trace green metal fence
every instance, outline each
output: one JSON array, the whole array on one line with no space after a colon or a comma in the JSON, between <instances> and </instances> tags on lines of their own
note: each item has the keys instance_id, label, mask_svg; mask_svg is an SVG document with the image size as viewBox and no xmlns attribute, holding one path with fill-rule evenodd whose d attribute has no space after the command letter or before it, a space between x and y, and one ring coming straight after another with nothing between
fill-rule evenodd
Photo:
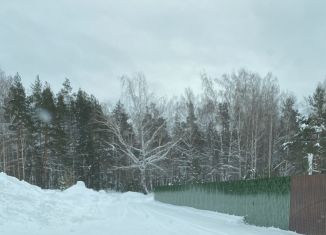
<instances>
[{"instance_id":1,"label":"green metal fence","mask_svg":"<svg viewBox=\"0 0 326 235\"><path fill-rule=\"evenodd\" d=\"M268 227L275 227L288 230L289 226L290 198L290 177L281 177L277 178L252 180L223 182L184 185L163 186L155 188L155 200L171 204L182 206L188 206L200 209L215 211L240 216L244 216L246 223Z\"/></svg>"}]
</instances>

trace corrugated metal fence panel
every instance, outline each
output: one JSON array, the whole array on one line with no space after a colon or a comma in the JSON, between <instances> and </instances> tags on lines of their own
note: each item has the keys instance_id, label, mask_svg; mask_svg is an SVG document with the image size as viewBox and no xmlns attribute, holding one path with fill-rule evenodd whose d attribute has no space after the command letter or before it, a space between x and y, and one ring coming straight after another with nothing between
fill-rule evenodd
<instances>
[{"instance_id":1,"label":"corrugated metal fence panel","mask_svg":"<svg viewBox=\"0 0 326 235\"><path fill-rule=\"evenodd\" d=\"M326 175L301 176L296 176L292 177L291 182L291 191L290 214L290 230L295 231L302 234L311 235L326 235Z\"/></svg>"},{"instance_id":2,"label":"corrugated metal fence panel","mask_svg":"<svg viewBox=\"0 0 326 235\"><path fill-rule=\"evenodd\" d=\"M271 226L287 230L289 229L290 194L290 179L286 177L282 178L266 179L242 181L224 182L197 184L178 186L168 186L157 188L154 195L156 200L166 203L182 206L190 206L195 208L208 210L235 215L244 216L247 223L260 226L271 227Z\"/></svg>"}]
</instances>

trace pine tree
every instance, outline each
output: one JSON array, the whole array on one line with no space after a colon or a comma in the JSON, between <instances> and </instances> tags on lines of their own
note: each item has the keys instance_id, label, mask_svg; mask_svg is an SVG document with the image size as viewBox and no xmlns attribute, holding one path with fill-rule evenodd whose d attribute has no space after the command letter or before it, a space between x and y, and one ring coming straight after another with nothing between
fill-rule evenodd
<instances>
[{"instance_id":1,"label":"pine tree","mask_svg":"<svg viewBox=\"0 0 326 235\"><path fill-rule=\"evenodd\" d=\"M90 118L91 108L88 98L87 94L81 90L79 90L76 96L74 107L74 112L76 119L77 130L78 132L76 142L77 140L76 147L76 159L74 163L74 170L76 174L76 179L81 180L86 182L89 167L86 162L86 160L91 157L87 155L92 149L89 136L89 126L88 126Z\"/></svg>"},{"instance_id":2,"label":"pine tree","mask_svg":"<svg viewBox=\"0 0 326 235\"><path fill-rule=\"evenodd\" d=\"M320 173L326 170L326 166L325 150L326 146L326 131L325 127L326 123L326 94L325 87L319 84L316 89L313 95L308 98L308 103L312 111L308 117L301 118L300 123L300 130L294 139L293 143L288 146L291 151L295 151L295 157L292 157L291 162L294 162L296 165L296 173L307 173L308 169L308 154L313 154L313 173Z\"/></svg>"},{"instance_id":3,"label":"pine tree","mask_svg":"<svg viewBox=\"0 0 326 235\"><path fill-rule=\"evenodd\" d=\"M129 170L129 171L122 169L118 169L124 166L130 165L130 160L116 148L113 148L110 155L113 162L109 165L119 167L113 171L114 173L114 180L113 187L118 191L129 191L137 189L140 181L136 179L132 176L135 174L135 170ZM122 104L119 100L112 112L112 117L111 117L114 121L118 125L123 138L128 144L133 145L135 144L135 135L132 126L129 122L129 118ZM112 135L110 138L112 142L116 142L118 146L119 144Z\"/></svg>"},{"instance_id":4,"label":"pine tree","mask_svg":"<svg viewBox=\"0 0 326 235\"><path fill-rule=\"evenodd\" d=\"M143 124L146 130L146 134L144 135L145 139L153 139L148 147L148 148L152 149L159 148L167 143L171 140L169 134L167 130L166 120L160 114L154 103L151 103L147 110L147 111L144 117ZM165 173L165 169L169 166L167 166L168 162L167 158L159 162L159 167L149 167L147 171L147 177L149 181L149 189L152 190L153 186L153 182L160 180L160 176Z\"/></svg>"},{"instance_id":5,"label":"pine tree","mask_svg":"<svg viewBox=\"0 0 326 235\"><path fill-rule=\"evenodd\" d=\"M171 151L171 168L172 166L171 172L172 170L171 179L171 183L183 183L187 181L187 171L189 171L189 164L188 160L189 156L188 151L189 153L189 148L185 142L187 141L180 141L177 145L175 149ZM174 141L179 140L177 139L182 139L185 133L186 126L185 122L181 122L178 113L177 113L174 118L174 122L172 132L172 137Z\"/></svg>"},{"instance_id":6,"label":"pine tree","mask_svg":"<svg viewBox=\"0 0 326 235\"><path fill-rule=\"evenodd\" d=\"M206 172L205 177L206 175L206 181L217 181L219 178L219 153L218 149L220 149L219 144L219 135L215 127L215 123L211 121L209 123L205 132L205 139L206 141L204 153L206 154L205 160L206 162Z\"/></svg>"},{"instance_id":7,"label":"pine tree","mask_svg":"<svg viewBox=\"0 0 326 235\"><path fill-rule=\"evenodd\" d=\"M314 125L321 125L325 123L326 113L326 91L324 86L321 85L323 84L318 84L318 85L313 95L308 98L308 102L311 108L312 112L310 116L312 121L313 121Z\"/></svg>"},{"instance_id":8,"label":"pine tree","mask_svg":"<svg viewBox=\"0 0 326 235\"><path fill-rule=\"evenodd\" d=\"M17 163L14 169L14 174L20 179L25 180L26 151L28 144L28 131L27 127L29 126L30 119L28 115L28 108L25 90L21 82L20 74L16 74L13 84L10 88L9 93L9 98L5 108L5 115L6 119L10 124L10 129L14 134L14 139L15 145L14 150L16 154L16 158L15 160Z\"/></svg>"},{"instance_id":9,"label":"pine tree","mask_svg":"<svg viewBox=\"0 0 326 235\"><path fill-rule=\"evenodd\" d=\"M70 83L68 79L66 79L61 90L57 95L56 100L56 113L54 119L54 145L55 153L59 160L58 165L61 173L59 183L61 188L68 187L74 183L73 170L73 161L74 153L73 140L74 136L73 135L75 128L73 124L72 106L73 98L71 94L72 90Z\"/></svg>"},{"instance_id":10,"label":"pine tree","mask_svg":"<svg viewBox=\"0 0 326 235\"><path fill-rule=\"evenodd\" d=\"M97 120L103 119L103 113L101 107L96 99L92 96L90 97L86 92L79 90L77 94L74 106L74 110L76 121L77 133L78 131L77 137L76 150L77 158L74 164L74 166L77 176L77 180L81 180L85 182L88 187L96 189L100 189L100 180L101 176L100 167L100 163L104 154L104 144L101 142L103 141L98 131L103 128L98 124Z\"/></svg>"},{"instance_id":11,"label":"pine tree","mask_svg":"<svg viewBox=\"0 0 326 235\"><path fill-rule=\"evenodd\" d=\"M289 175L295 171L295 162L298 162L298 158L302 156L300 153L301 149L296 149L294 146L295 138L297 138L300 130L299 123L300 118L298 110L295 107L295 97L291 96L287 96L282 102L281 107L281 113L279 131L279 137L277 141L279 157L277 164L275 168L279 173L281 175Z\"/></svg>"},{"instance_id":12,"label":"pine tree","mask_svg":"<svg viewBox=\"0 0 326 235\"><path fill-rule=\"evenodd\" d=\"M40 118L39 119L39 114L41 109L42 95L42 84L40 80L39 76L37 76L35 81L31 88L32 94L28 97L29 107L29 114L31 118L31 123L29 127L30 131L32 134L31 142L32 140L32 159L33 159L32 163L33 181L37 186L44 187L43 176L44 172L44 168L42 156L42 143L43 139L42 126L42 122Z\"/></svg>"},{"instance_id":13,"label":"pine tree","mask_svg":"<svg viewBox=\"0 0 326 235\"><path fill-rule=\"evenodd\" d=\"M55 155L54 144L55 133L54 126L55 117L56 113L56 109L53 92L47 83L42 92L41 105L38 114L41 124L42 134L43 138L42 143L42 160L44 169L43 180L43 187L50 188L54 187L58 184L56 175L57 167L57 156Z\"/></svg>"},{"instance_id":14,"label":"pine tree","mask_svg":"<svg viewBox=\"0 0 326 235\"><path fill-rule=\"evenodd\" d=\"M218 167L222 182L223 181L227 181L230 177L230 173L231 163L230 161L232 156L232 151L231 153L230 148L232 148L232 134L230 128L230 119L228 107L227 103L220 103L219 105L218 116L218 121L220 128L219 134L220 144L219 142L220 147L219 162L219 167Z\"/></svg>"},{"instance_id":15,"label":"pine tree","mask_svg":"<svg viewBox=\"0 0 326 235\"><path fill-rule=\"evenodd\" d=\"M90 98L92 110L91 114L91 118L89 121L90 130L90 134L92 141L93 149L93 156L89 161L91 165L90 169L89 180L89 187L98 190L103 188L102 183L102 179L101 175L107 170L107 166L101 166L104 161L106 153L106 147L105 140L108 139L108 133L99 131L105 128L101 121L99 124L98 120L105 120L104 114L102 108L97 99L92 95Z\"/></svg>"},{"instance_id":16,"label":"pine tree","mask_svg":"<svg viewBox=\"0 0 326 235\"><path fill-rule=\"evenodd\" d=\"M192 101L189 101L187 105L188 110L188 114L186 122L186 129L189 147L191 148L190 151L190 171L191 177L190 175L190 180L197 182L200 182L202 179L201 170L202 172L201 165L201 152L203 144L202 137L202 135L197 124L197 119L195 115L195 113L194 106Z\"/></svg>"},{"instance_id":17,"label":"pine tree","mask_svg":"<svg viewBox=\"0 0 326 235\"><path fill-rule=\"evenodd\" d=\"M309 147L306 151L306 153L312 153L314 157L313 158L313 169L315 173L320 173L326 171L326 158L325 156L326 152L325 147L326 149L326 88L325 84L318 84L317 88L312 96L308 98L308 102L310 106L312 111L308 118L306 122L307 126L304 127L306 135L308 131L309 138L306 142Z\"/></svg>"}]
</instances>

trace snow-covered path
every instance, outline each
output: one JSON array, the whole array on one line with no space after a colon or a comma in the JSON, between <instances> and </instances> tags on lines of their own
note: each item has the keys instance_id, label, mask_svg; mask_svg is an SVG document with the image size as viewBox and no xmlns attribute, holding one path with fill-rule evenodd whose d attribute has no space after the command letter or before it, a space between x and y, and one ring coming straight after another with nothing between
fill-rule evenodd
<instances>
[{"instance_id":1,"label":"snow-covered path","mask_svg":"<svg viewBox=\"0 0 326 235\"><path fill-rule=\"evenodd\" d=\"M264 228L246 225L242 222L242 218L213 212L198 210L192 208L172 206L154 201L152 196L146 196L136 193L114 193L96 192L85 188L83 184L79 183L63 192L48 190L44 190L0 173L0 235L7 235L88 235L92 234L99 235L114 235L119 234L126 235L130 234L135 235L183 235L204 235L208 234L221 235L285 235L294 233L271 228Z\"/></svg>"}]
</instances>

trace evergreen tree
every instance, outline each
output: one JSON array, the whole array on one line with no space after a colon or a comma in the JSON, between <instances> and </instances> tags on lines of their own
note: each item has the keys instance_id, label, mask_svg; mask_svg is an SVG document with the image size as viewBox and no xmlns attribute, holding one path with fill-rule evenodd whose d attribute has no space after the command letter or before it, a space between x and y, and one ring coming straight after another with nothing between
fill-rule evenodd
<instances>
[{"instance_id":1,"label":"evergreen tree","mask_svg":"<svg viewBox=\"0 0 326 235\"><path fill-rule=\"evenodd\" d=\"M10 129L14 134L14 141L15 145L14 150L16 154L16 158L15 160L17 163L14 169L14 174L16 174L19 179L25 179L26 154L26 150L29 143L28 140L28 128L30 120L28 113L28 108L25 90L21 82L20 74L15 75L13 85L10 87L8 101L5 108L5 113L6 121L10 123Z\"/></svg>"},{"instance_id":2,"label":"evergreen tree","mask_svg":"<svg viewBox=\"0 0 326 235\"><path fill-rule=\"evenodd\" d=\"M171 165L172 169L171 178L172 183L182 183L186 182L188 178L187 174L187 170L188 172L190 167L189 160L189 147L186 142L187 141L180 141L177 145L175 149L172 150L171 155ZM185 133L186 124L180 120L178 113L176 113L174 120L174 122L172 132L172 138L176 141L183 138Z\"/></svg>"},{"instance_id":3,"label":"evergreen tree","mask_svg":"<svg viewBox=\"0 0 326 235\"><path fill-rule=\"evenodd\" d=\"M202 172L201 165L201 152L203 144L202 134L201 133L197 124L197 119L195 115L195 113L194 106L192 101L189 101L187 105L188 110L188 114L186 122L186 129L189 147L191 148L190 153L190 171L191 177L190 175L190 180L197 182L200 182L202 179L201 170Z\"/></svg>"},{"instance_id":4,"label":"evergreen tree","mask_svg":"<svg viewBox=\"0 0 326 235\"><path fill-rule=\"evenodd\" d=\"M56 102L56 113L54 119L54 145L55 153L59 160L59 168L61 173L59 183L61 188L68 187L74 183L73 164L74 152L73 142L74 136L73 134L75 129L73 120L72 109L72 103L73 99L71 94L72 90L70 83L68 79L66 79L61 90L57 95Z\"/></svg>"},{"instance_id":5,"label":"evergreen tree","mask_svg":"<svg viewBox=\"0 0 326 235\"><path fill-rule=\"evenodd\" d=\"M43 88L40 108L38 111L38 115L41 122L41 127L43 139L42 140L42 160L44 168L43 183L43 187L50 188L54 187L58 184L56 171L58 171L56 161L57 163L57 157L55 154L55 149L54 142L55 134L54 123L55 119L56 109L53 92L47 83L44 89Z\"/></svg>"},{"instance_id":6,"label":"evergreen tree","mask_svg":"<svg viewBox=\"0 0 326 235\"><path fill-rule=\"evenodd\" d=\"M295 140L298 136L300 129L300 118L298 110L295 107L295 97L291 96L287 96L282 102L281 107L281 113L279 131L279 138L277 142L279 150L279 158L277 164L275 168L279 173L281 175L289 175L294 172L297 164L293 164L300 162L299 158L302 157L300 153L301 148L294 148L298 146L294 145Z\"/></svg>"},{"instance_id":7,"label":"evergreen tree","mask_svg":"<svg viewBox=\"0 0 326 235\"><path fill-rule=\"evenodd\" d=\"M308 98L308 102L310 106L312 111L310 115L311 121L312 121L314 125L320 125L325 124L326 116L326 92L325 88L322 84L318 84L318 85L313 95Z\"/></svg>"},{"instance_id":8,"label":"evergreen tree","mask_svg":"<svg viewBox=\"0 0 326 235\"><path fill-rule=\"evenodd\" d=\"M308 154L313 154L313 173L320 173L326 170L326 166L325 150L326 146L326 131L325 127L326 121L326 96L325 87L319 84L316 89L313 95L308 98L308 103L312 111L308 117L301 118L300 123L300 130L294 139L293 143L289 144L289 149L296 152L294 153L297 155L291 154L291 162L294 162L296 165L296 173L307 173L308 169Z\"/></svg>"},{"instance_id":9,"label":"evergreen tree","mask_svg":"<svg viewBox=\"0 0 326 235\"><path fill-rule=\"evenodd\" d=\"M206 135L205 138L206 141L204 153L206 154L205 160L206 162L206 172L205 177L206 175L206 181L215 181L219 179L219 153L218 149L220 149L219 144L219 135L215 127L215 123L211 121L209 123L205 132Z\"/></svg>"},{"instance_id":10,"label":"evergreen tree","mask_svg":"<svg viewBox=\"0 0 326 235\"><path fill-rule=\"evenodd\" d=\"M88 126L90 118L91 110L91 105L88 99L88 95L83 91L79 90L76 96L76 99L74 105L74 112L76 119L77 129L78 133L76 141L76 159L74 163L74 171L76 175L76 180L81 180L86 182L87 175L88 173L89 165L87 165L86 160L92 156L88 156L88 152L92 151L91 140L89 134L89 126Z\"/></svg>"},{"instance_id":11,"label":"evergreen tree","mask_svg":"<svg viewBox=\"0 0 326 235\"><path fill-rule=\"evenodd\" d=\"M98 126L97 120L103 118L103 113L101 107L95 97L91 97L83 91L79 90L76 96L74 107L74 111L76 119L76 124L78 133L76 143L76 150L77 158L75 162L75 171L77 175L76 179L85 181L87 186L92 188L99 189L100 187L100 167L101 155L103 155L105 151L103 150L104 146L101 140L101 135L97 133L99 129L103 128Z\"/></svg>"},{"instance_id":12,"label":"evergreen tree","mask_svg":"<svg viewBox=\"0 0 326 235\"><path fill-rule=\"evenodd\" d=\"M135 170L128 171L124 169L118 169L123 166L130 165L130 160L116 148L112 148L111 155L113 161L110 165L119 167L114 170L114 180L113 187L118 191L131 191L137 189L139 184L139 181L132 176L136 174ZM129 122L129 118L122 104L119 100L112 112L112 117L111 117L118 126L120 130L120 133L122 133L122 137L128 144L133 145L135 144L135 135L132 126ZM117 142L117 145L119 145L117 141L114 136L110 136L112 142Z\"/></svg>"},{"instance_id":13,"label":"evergreen tree","mask_svg":"<svg viewBox=\"0 0 326 235\"><path fill-rule=\"evenodd\" d=\"M94 149L92 158L89 159L90 165L91 163L89 178L89 187L97 190L101 189L103 184L101 178L103 171L107 171L108 164L105 166L103 165L106 153L106 141L108 138L108 133L99 131L97 130L103 130L104 128L103 122L98 122L98 120L105 120L104 114L102 108L97 99L93 96L91 96L90 99L92 107L91 118L89 122L90 130L90 134L92 141L93 149Z\"/></svg>"},{"instance_id":14,"label":"evergreen tree","mask_svg":"<svg viewBox=\"0 0 326 235\"><path fill-rule=\"evenodd\" d=\"M220 148L219 159L219 163L218 170L222 181L227 181L231 177L230 173L231 163L230 161L232 156L232 152L230 151L232 147L232 134L230 128L230 120L229 111L227 103L224 102L219 104L218 117L218 121L220 129L219 132L219 136L220 142L219 144Z\"/></svg>"},{"instance_id":15,"label":"evergreen tree","mask_svg":"<svg viewBox=\"0 0 326 235\"><path fill-rule=\"evenodd\" d=\"M150 107L147 107L147 111L144 117L143 125L146 129L146 134L144 135L146 140L152 139L152 140L149 146L146 146L150 149L160 148L162 146L166 144L171 140L169 134L167 130L167 124L166 120L160 114L154 103L150 103ZM149 181L150 191L153 187L153 182L160 180L161 175L165 173L165 171L168 167L168 157L164 160L160 161L159 166L161 167L149 167L147 171L148 179Z\"/></svg>"},{"instance_id":16,"label":"evergreen tree","mask_svg":"<svg viewBox=\"0 0 326 235\"><path fill-rule=\"evenodd\" d=\"M29 127L32 134L32 139L31 137L32 145L32 154L33 158L32 165L34 178L34 182L37 186L44 187L43 179L44 169L43 161L42 156L42 147L43 139L42 126L42 122L40 118L39 119L39 114L41 109L42 95L42 84L40 80L39 76L37 76L35 81L31 88L32 92L31 96L28 97L29 107L29 114L31 118L31 123Z\"/></svg>"}]
</instances>

